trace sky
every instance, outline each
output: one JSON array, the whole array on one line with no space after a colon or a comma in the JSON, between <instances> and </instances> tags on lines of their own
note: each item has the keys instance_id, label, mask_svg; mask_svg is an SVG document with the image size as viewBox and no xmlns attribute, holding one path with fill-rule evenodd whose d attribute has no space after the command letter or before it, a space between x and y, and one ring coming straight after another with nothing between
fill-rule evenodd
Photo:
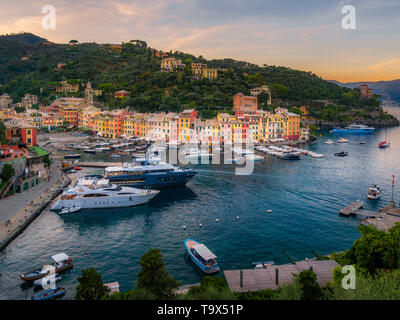
<instances>
[{"instance_id":1,"label":"sky","mask_svg":"<svg viewBox=\"0 0 400 320\"><path fill-rule=\"evenodd\" d=\"M54 42L65 43L72 39L82 42L115 43L137 39L145 40L150 47L167 51L178 50L209 59L220 58L231 58L258 64L285 66L314 73L328 80L337 80L343 82L392 80L400 78L400 0L78 0L49 0L43 1L21 0L0 0L0 34L24 31L33 33ZM46 5L54 6L56 14L56 29L43 29L42 24L43 15L42 8ZM342 19L347 15L342 13L342 6L350 5L355 8L355 30L345 30L342 26Z\"/></svg>"}]
</instances>

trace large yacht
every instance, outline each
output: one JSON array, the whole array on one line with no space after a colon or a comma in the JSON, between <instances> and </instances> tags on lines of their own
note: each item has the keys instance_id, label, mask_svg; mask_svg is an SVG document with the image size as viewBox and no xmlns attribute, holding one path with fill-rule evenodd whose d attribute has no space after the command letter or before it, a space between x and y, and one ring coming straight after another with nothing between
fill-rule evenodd
<instances>
[{"instance_id":1,"label":"large yacht","mask_svg":"<svg viewBox=\"0 0 400 320\"><path fill-rule=\"evenodd\" d=\"M52 208L52 210L61 210L67 208L78 208L82 209L91 208L105 208L126 207L138 205L146 203L156 196L160 192L156 190L144 190L128 187L123 187L111 184L108 179L80 178L74 186L66 189L63 192Z\"/></svg>"},{"instance_id":2,"label":"large yacht","mask_svg":"<svg viewBox=\"0 0 400 320\"><path fill-rule=\"evenodd\" d=\"M142 161L139 165L116 167L107 167L105 170L105 174L104 178L109 179L110 183L138 188L151 189L161 189L179 187L184 187L189 180L197 173L195 170L176 167L170 164L162 162L152 164L146 161Z\"/></svg>"},{"instance_id":3,"label":"large yacht","mask_svg":"<svg viewBox=\"0 0 400 320\"><path fill-rule=\"evenodd\" d=\"M374 132L375 128L366 126L367 125L356 124L353 124L349 125L344 128L336 128L331 131L334 133L348 133L361 134L370 133Z\"/></svg>"}]
</instances>

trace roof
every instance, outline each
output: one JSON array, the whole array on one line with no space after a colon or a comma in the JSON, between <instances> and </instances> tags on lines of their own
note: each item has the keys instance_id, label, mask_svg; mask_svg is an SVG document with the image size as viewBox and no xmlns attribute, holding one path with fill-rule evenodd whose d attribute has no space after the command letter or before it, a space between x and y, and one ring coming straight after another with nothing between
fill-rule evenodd
<instances>
[{"instance_id":1,"label":"roof","mask_svg":"<svg viewBox=\"0 0 400 320\"><path fill-rule=\"evenodd\" d=\"M32 147L28 147L28 149L31 154L31 158L38 158L46 156L47 156L51 153L46 150L40 147L36 146L30 146Z\"/></svg>"},{"instance_id":2,"label":"roof","mask_svg":"<svg viewBox=\"0 0 400 320\"><path fill-rule=\"evenodd\" d=\"M55 255L54 254L51 258L56 262L59 263L64 261L69 260L69 256L64 253L60 253Z\"/></svg>"},{"instance_id":3,"label":"roof","mask_svg":"<svg viewBox=\"0 0 400 320\"><path fill-rule=\"evenodd\" d=\"M205 261L217 258L215 254L210 251L204 244L197 244L192 247Z\"/></svg>"}]
</instances>

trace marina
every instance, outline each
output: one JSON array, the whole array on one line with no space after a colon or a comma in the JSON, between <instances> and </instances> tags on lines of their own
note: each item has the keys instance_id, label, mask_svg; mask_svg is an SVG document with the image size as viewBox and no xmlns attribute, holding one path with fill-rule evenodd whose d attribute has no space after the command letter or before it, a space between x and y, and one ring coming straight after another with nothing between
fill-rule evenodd
<instances>
[{"instance_id":1,"label":"marina","mask_svg":"<svg viewBox=\"0 0 400 320\"><path fill-rule=\"evenodd\" d=\"M254 172L247 176L235 176L236 164L213 164L181 165L198 172L183 188L162 190L153 201L139 207L87 210L61 215L46 209L0 254L0 298L29 299L34 295L33 288L21 287L20 273L48 263L49 252L67 252L74 260L74 268L63 273L60 283L66 290L64 299L70 299L74 296L77 278L81 269L94 266L102 274L105 282L118 282L122 291L130 289L140 268L138 260L149 248L154 247L161 249L168 271L178 280L185 284L198 283L204 274L187 255L183 245L184 240L190 238L206 244L218 258L218 264L222 270L245 270L254 261L274 261L277 265L288 264L288 258L283 251L289 252L295 261L299 261L311 256L313 250L325 255L335 251L346 250L359 236L357 229L360 220L339 215L340 210L359 199L364 202L364 210L377 212L388 203L391 197L391 176L399 166L398 149L395 138L399 128L393 128L389 130L392 139L392 147L385 150L377 149L377 144L385 134L384 130L378 130L375 134L362 137L352 136L346 144L324 144L329 139L334 139L330 133L324 133L316 144L301 146L297 148L325 155L324 159L314 159L301 153L302 161L284 161L271 154L255 150L255 154L264 154L264 161L255 162ZM107 163L115 162L105 153L100 155L84 154L81 161L89 163L97 161ZM367 189L374 182L382 189L381 200L367 201ZM104 167L86 167L79 163L84 172L74 175L104 175ZM348 151L350 156L343 158L334 157L333 152ZM383 223L387 221L367 218L364 223ZM398 200L399 192L395 187L394 198ZM360 145L360 141L366 141L366 145ZM388 221L396 216L388 215ZM375 161L364 161L371 157ZM118 259L118 266L112 262Z\"/></svg>"}]
</instances>

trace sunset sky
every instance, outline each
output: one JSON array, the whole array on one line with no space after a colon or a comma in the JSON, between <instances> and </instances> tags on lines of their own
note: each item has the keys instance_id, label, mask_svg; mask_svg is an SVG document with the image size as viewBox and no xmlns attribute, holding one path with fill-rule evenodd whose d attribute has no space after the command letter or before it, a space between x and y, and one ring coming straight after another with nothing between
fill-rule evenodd
<instances>
[{"instance_id":1,"label":"sunset sky","mask_svg":"<svg viewBox=\"0 0 400 320\"><path fill-rule=\"evenodd\" d=\"M76 38L79 42L118 43L135 39L145 40L151 47L163 50L177 50L208 58L231 58L248 61L256 64L281 65L315 73L326 79L332 79L344 82L389 80L400 79L400 0L235 0L49 0L43 1L21 0L12 1L0 0L0 34L24 31L36 34L54 42L64 43ZM345 5L353 5L356 9L356 30L344 30L341 25L342 15L341 8ZM50 4L56 8L56 30L46 30L42 28L42 6Z\"/></svg>"}]
</instances>

